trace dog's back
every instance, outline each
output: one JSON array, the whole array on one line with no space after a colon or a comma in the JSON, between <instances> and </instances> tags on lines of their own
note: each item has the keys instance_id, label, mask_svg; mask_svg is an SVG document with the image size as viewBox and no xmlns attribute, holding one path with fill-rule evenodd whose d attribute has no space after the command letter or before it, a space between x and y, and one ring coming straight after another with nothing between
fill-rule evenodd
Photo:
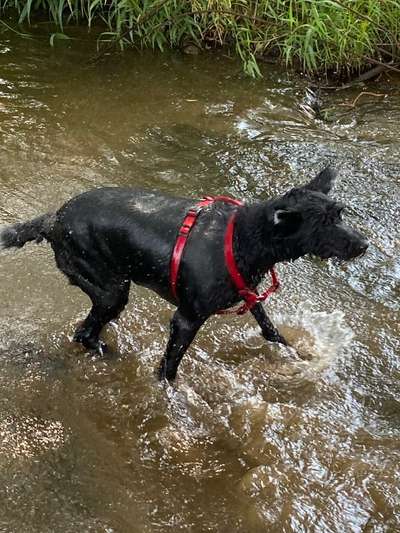
<instances>
[{"instance_id":1,"label":"dog's back","mask_svg":"<svg viewBox=\"0 0 400 533\"><path fill-rule=\"evenodd\" d=\"M58 268L67 276L72 284L80 286L86 292L92 292L90 286L106 288L127 279L151 289L170 302L175 303L170 291L169 270L171 255L179 229L187 211L196 203L193 199L174 197L155 192L131 188L107 187L92 190L74 197L53 214L41 216L31 221L7 227L0 231L0 242L3 248L21 247L29 241L46 239L52 246ZM212 280L212 270L208 256L214 252L215 263L223 262L223 232L224 222L232 206L221 203L203 213L193 231L193 238L197 243L197 247L190 247L186 254L197 269L201 270L205 278L204 284Z\"/></svg>"},{"instance_id":2,"label":"dog's back","mask_svg":"<svg viewBox=\"0 0 400 533\"><path fill-rule=\"evenodd\" d=\"M107 285L111 278L128 278L159 292L165 297L167 291L162 289L168 286L168 273L170 257L178 229L185 212L192 204L191 200L167 196L144 190L111 187L92 190L73 198L58 211L52 233L48 239L53 247L59 268L68 275L73 270L79 270L90 281L103 286Z\"/></svg>"}]
</instances>

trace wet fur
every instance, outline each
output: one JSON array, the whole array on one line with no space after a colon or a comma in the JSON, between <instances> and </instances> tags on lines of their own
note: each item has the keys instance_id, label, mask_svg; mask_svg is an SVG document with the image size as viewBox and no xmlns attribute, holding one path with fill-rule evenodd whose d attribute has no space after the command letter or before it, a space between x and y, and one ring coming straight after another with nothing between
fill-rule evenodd
<instances>
[{"instance_id":1,"label":"wet fur","mask_svg":"<svg viewBox=\"0 0 400 533\"><path fill-rule=\"evenodd\" d=\"M27 242L46 239L52 246L58 268L66 275L72 284L80 287L92 300L92 309L82 325L76 330L74 340L83 344L87 348L102 351L106 349L99 337L102 328L111 320L116 318L127 304L131 281L149 288L178 307L171 321L170 336L165 354L159 366L159 378L174 379L182 357L202 325L216 311L227 308L239 302L240 298L225 267L223 244L227 222L235 206L220 201L203 210L190 235L182 260L178 282L179 304L172 296L169 283L169 263L178 230L188 209L196 202L192 199L172 197L153 192L124 188L103 188L90 191L73 198L54 214L43 215L33 220L0 229L0 248L21 247ZM239 269L250 286L256 287L268 269L280 261L291 261L310 253L326 259L333 256L347 260L362 254L367 246L362 236L342 223L341 216L342 206L327 197L335 176L334 170L327 168L308 184L292 190L280 197L250 204L238 209L234 240L234 252ZM271 323L260 303L250 310L257 321L266 340L286 344L285 340Z\"/></svg>"}]
</instances>

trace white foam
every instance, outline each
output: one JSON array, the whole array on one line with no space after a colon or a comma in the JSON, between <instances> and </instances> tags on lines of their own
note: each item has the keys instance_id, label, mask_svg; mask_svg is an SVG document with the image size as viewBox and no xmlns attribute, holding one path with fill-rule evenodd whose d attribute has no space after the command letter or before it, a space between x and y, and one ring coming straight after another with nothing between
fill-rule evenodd
<instances>
[{"instance_id":1,"label":"white foam","mask_svg":"<svg viewBox=\"0 0 400 533\"><path fill-rule=\"evenodd\" d=\"M308 356L308 360L301 361L301 366L306 367L315 372L319 372L333 365L345 348L351 341L354 335L353 332L347 324L343 312L339 310L335 310L332 312L318 311L313 308L312 303L306 301L298 307L296 313L287 317L280 317L279 322L284 325L282 329L285 336L284 328L287 327L292 330L292 336L294 333L294 339L288 339L300 353L304 352Z\"/></svg>"}]
</instances>

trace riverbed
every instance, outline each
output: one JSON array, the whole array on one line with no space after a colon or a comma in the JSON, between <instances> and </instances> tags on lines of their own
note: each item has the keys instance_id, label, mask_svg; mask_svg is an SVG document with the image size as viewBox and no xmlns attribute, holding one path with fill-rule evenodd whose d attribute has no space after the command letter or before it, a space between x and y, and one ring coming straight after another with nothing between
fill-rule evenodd
<instances>
[{"instance_id":1,"label":"riverbed","mask_svg":"<svg viewBox=\"0 0 400 533\"><path fill-rule=\"evenodd\" d=\"M98 186L137 186L200 199L205 194L227 194L250 202L279 194L310 179L329 162L340 171L332 194L347 205L346 221L365 234L370 244L367 255L346 265L304 258L277 268L283 288L266 303L271 318L307 358L293 361L284 348L264 342L252 317L214 317L208 321L185 356L175 386L165 388L153 374L167 341L173 307L142 287L132 287L130 302L120 319L107 328L103 335L112 348L112 357L96 357L71 342L74 329L90 308L88 299L56 269L50 247L43 243L0 254L0 532L178 532L392 532L400 530L400 257L399 226L400 204L400 81L393 76L345 91L325 91L320 95L325 119L304 108L309 80L269 64L262 65L263 79L255 81L243 76L239 62L221 53L192 55L130 51L106 56L96 63L87 63L96 45L84 32L75 42L57 42L53 49L40 33L32 41L3 32L0 43L0 225L22 221L56 209L71 196Z\"/></svg>"}]
</instances>

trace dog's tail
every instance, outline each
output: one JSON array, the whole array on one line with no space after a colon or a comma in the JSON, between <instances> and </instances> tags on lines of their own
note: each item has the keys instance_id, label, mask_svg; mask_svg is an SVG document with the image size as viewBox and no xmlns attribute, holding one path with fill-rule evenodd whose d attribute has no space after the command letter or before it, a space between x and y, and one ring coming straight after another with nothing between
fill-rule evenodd
<instances>
[{"instance_id":1,"label":"dog's tail","mask_svg":"<svg viewBox=\"0 0 400 533\"><path fill-rule=\"evenodd\" d=\"M44 239L49 239L51 235L55 220L55 213L48 213L40 216L32 220L21 223L17 223L13 225L0 227L0 250L14 247L21 248L28 242L33 241L40 242Z\"/></svg>"}]
</instances>

